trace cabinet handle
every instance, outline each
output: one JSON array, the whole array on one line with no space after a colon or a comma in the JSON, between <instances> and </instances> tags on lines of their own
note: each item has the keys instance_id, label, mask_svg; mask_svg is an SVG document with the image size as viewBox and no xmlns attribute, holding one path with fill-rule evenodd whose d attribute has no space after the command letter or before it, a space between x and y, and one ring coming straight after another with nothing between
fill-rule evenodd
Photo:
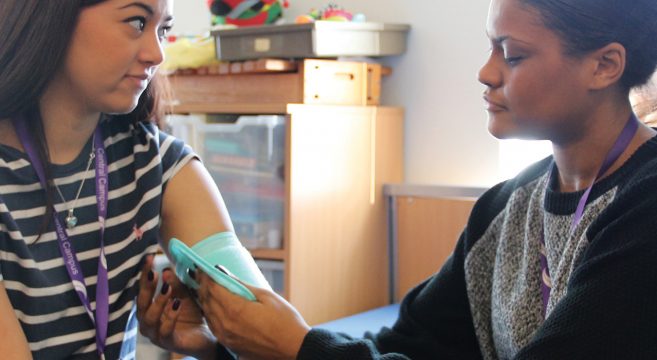
<instances>
[{"instance_id":1,"label":"cabinet handle","mask_svg":"<svg viewBox=\"0 0 657 360\"><path fill-rule=\"evenodd\" d=\"M339 77L347 77L350 81L355 79L355 75L353 73L343 72L338 72L334 74L336 75L334 76Z\"/></svg>"}]
</instances>

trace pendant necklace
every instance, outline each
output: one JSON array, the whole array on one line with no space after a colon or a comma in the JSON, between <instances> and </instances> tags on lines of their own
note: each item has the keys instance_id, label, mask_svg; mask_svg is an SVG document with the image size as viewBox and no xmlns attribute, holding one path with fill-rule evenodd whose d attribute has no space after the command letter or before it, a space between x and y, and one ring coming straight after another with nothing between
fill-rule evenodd
<instances>
[{"instance_id":1,"label":"pendant necklace","mask_svg":"<svg viewBox=\"0 0 657 360\"><path fill-rule=\"evenodd\" d=\"M92 139L92 147L87 164L87 166L82 179L76 195L73 201L71 208L67 210L67 215L65 219L66 226L69 230L73 229L77 225L78 219L74 214L74 211L82 189L87 176L90 169L91 164L95 157L95 139ZM58 186L53 182L54 186L58 193L64 203L66 203L66 200L63 195Z\"/></svg>"},{"instance_id":2,"label":"pendant necklace","mask_svg":"<svg viewBox=\"0 0 657 360\"><path fill-rule=\"evenodd\" d=\"M105 256L104 236L108 211L108 201L109 187L107 155L103 140L100 124L97 125L93 135L92 152L82 182L90 170L91 162L95 162L95 183L96 203L98 211L98 222L100 226L100 253L98 260L97 282L95 291L96 295L96 308L92 308L90 299L87 293L87 286L83 272L73 245L57 212L53 207L53 221L59 249L64 261L67 272L74 288L85 310L94 326L97 352L100 359L105 359L105 355L109 318L109 285L106 254ZM48 189L44 168L23 117L12 118L13 124L43 189ZM67 218L74 225L77 220L73 213L82 188L81 184L72 207ZM61 196L61 191L57 189Z\"/></svg>"}]
</instances>

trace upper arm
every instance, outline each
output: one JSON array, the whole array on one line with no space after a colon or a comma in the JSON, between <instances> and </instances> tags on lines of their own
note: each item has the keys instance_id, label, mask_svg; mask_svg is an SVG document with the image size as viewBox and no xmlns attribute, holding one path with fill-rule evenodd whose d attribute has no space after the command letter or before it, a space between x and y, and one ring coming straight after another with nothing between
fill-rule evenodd
<instances>
[{"instance_id":1,"label":"upper arm","mask_svg":"<svg viewBox=\"0 0 657 360\"><path fill-rule=\"evenodd\" d=\"M3 281L0 281L0 341L0 351L2 358L13 359L30 359L32 358L26 338L24 334L10 302Z\"/></svg>"},{"instance_id":2,"label":"upper arm","mask_svg":"<svg viewBox=\"0 0 657 360\"><path fill-rule=\"evenodd\" d=\"M190 246L215 233L226 231L233 231L233 227L223 200L216 185L208 172L199 160L191 160L178 171L169 181L163 196L161 213L162 217L161 236L165 250L170 239L174 237Z\"/></svg>"},{"instance_id":3,"label":"upper arm","mask_svg":"<svg viewBox=\"0 0 657 360\"><path fill-rule=\"evenodd\" d=\"M384 328L372 339L381 353L399 353L407 355L410 359L434 358L457 359L481 359L482 355L478 345L468 299L464 274L465 236L461 235L454 252L437 273L414 288L406 295L401 303L399 317L392 328Z\"/></svg>"}]
</instances>

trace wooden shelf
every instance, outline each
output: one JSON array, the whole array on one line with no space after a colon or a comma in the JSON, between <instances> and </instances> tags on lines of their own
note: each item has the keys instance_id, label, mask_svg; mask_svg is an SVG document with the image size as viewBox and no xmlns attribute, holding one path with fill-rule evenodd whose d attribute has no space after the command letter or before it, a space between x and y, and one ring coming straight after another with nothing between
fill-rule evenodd
<instances>
[{"instance_id":1,"label":"wooden shelf","mask_svg":"<svg viewBox=\"0 0 657 360\"><path fill-rule=\"evenodd\" d=\"M172 113L180 114L199 113L216 113L239 114L285 114L287 110L287 103L275 103L271 104L263 103L235 103L231 104L211 103L184 103L186 104L172 105Z\"/></svg>"},{"instance_id":2,"label":"wooden shelf","mask_svg":"<svg viewBox=\"0 0 657 360\"><path fill-rule=\"evenodd\" d=\"M249 253L250 252L254 258L258 259L277 260L281 260L281 261L285 260L285 251L282 249L249 249Z\"/></svg>"},{"instance_id":3,"label":"wooden shelf","mask_svg":"<svg viewBox=\"0 0 657 360\"><path fill-rule=\"evenodd\" d=\"M306 59L298 65L296 72L256 72L220 75L192 75L178 74L167 77L172 88L170 106L172 113L221 113L244 114L286 114L287 104L366 106L375 106L380 104L381 75L390 72L379 64L372 64L326 60ZM258 65L254 63L252 71L258 71ZM268 65L260 65L263 70ZM293 69L282 67L286 71Z\"/></svg>"},{"instance_id":4,"label":"wooden shelf","mask_svg":"<svg viewBox=\"0 0 657 360\"><path fill-rule=\"evenodd\" d=\"M309 324L317 324L385 305L389 300L386 239L386 206L382 192L383 183L399 183L403 181L403 112L401 108L379 106L381 73L387 72L380 65L322 60L304 60L297 72L279 73L211 75L178 75L170 77L173 93L169 112L179 114L245 114L286 116L283 205L284 215L282 249L248 249L255 259L281 261L283 266L284 297L299 311Z\"/></svg>"}]
</instances>

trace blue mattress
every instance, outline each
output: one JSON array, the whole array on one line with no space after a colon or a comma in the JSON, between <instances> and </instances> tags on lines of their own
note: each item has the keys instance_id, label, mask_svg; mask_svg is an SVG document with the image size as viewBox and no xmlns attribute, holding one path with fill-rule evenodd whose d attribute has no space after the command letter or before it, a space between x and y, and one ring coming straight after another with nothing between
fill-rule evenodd
<instances>
[{"instance_id":1,"label":"blue mattress","mask_svg":"<svg viewBox=\"0 0 657 360\"><path fill-rule=\"evenodd\" d=\"M383 327L391 327L398 317L399 311L399 304L392 304L332 321L317 325L315 328L325 329L331 331L344 333L353 337L362 337L366 331L377 332Z\"/></svg>"}]
</instances>

